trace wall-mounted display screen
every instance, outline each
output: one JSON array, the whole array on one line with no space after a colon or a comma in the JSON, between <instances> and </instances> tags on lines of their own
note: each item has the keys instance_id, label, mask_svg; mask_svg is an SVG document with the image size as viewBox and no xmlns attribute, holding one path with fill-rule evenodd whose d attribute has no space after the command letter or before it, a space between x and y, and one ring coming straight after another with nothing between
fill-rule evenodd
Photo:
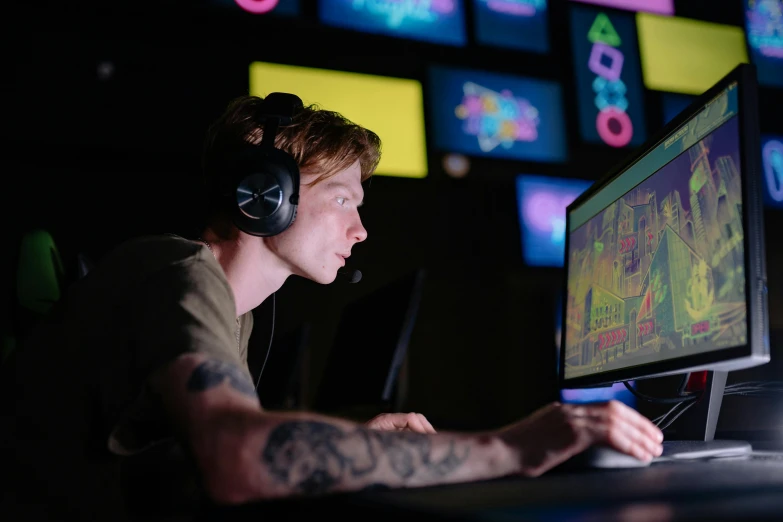
<instances>
[{"instance_id":1,"label":"wall-mounted display screen","mask_svg":"<svg viewBox=\"0 0 783 522\"><path fill-rule=\"evenodd\" d=\"M756 66L759 83L769 86L778 87L783 86L783 0L744 0L745 16L745 25L751 60Z\"/></svg>"},{"instance_id":2,"label":"wall-mounted display screen","mask_svg":"<svg viewBox=\"0 0 783 522\"><path fill-rule=\"evenodd\" d=\"M748 58L744 32L741 27L731 26L684 18L658 16L640 12L636 15L639 45L644 83L648 89L698 95L703 93L741 63L748 63Z\"/></svg>"},{"instance_id":3,"label":"wall-mounted display screen","mask_svg":"<svg viewBox=\"0 0 783 522\"><path fill-rule=\"evenodd\" d=\"M769 206L783 208L783 136L762 136L762 158L764 186L764 198L765 204Z\"/></svg>"},{"instance_id":4,"label":"wall-mounted display screen","mask_svg":"<svg viewBox=\"0 0 783 522\"><path fill-rule=\"evenodd\" d=\"M463 0L436 0L430 1L412 0L322 0L319 3L319 16L322 23L337 27L371 33L375 33L448 45L463 46L466 42Z\"/></svg>"},{"instance_id":5,"label":"wall-mounted display screen","mask_svg":"<svg viewBox=\"0 0 783 522\"><path fill-rule=\"evenodd\" d=\"M635 21L632 14L602 10L574 4L571 9L571 36L574 61L580 122L580 134L586 142L604 144L614 147L642 144L646 139L643 91L638 55Z\"/></svg>"},{"instance_id":6,"label":"wall-mounted display screen","mask_svg":"<svg viewBox=\"0 0 783 522\"><path fill-rule=\"evenodd\" d=\"M215 5L233 8L239 10L244 10L245 12L257 15L267 15L265 14L288 16L298 16L300 13L300 0L209 0Z\"/></svg>"},{"instance_id":7,"label":"wall-mounted display screen","mask_svg":"<svg viewBox=\"0 0 783 522\"><path fill-rule=\"evenodd\" d=\"M350 120L366 127L379 135L382 142L382 157L376 174L403 177L422 178L427 176L427 164L422 86L420 82L414 80L260 62L254 62L250 64L249 94L264 96L272 92L286 92L298 95L305 104L318 104L321 108L337 111Z\"/></svg>"},{"instance_id":8,"label":"wall-mounted display screen","mask_svg":"<svg viewBox=\"0 0 783 522\"><path fill-rule=\"evenodd\" d=\"M474 0L475 37L479 44L539 53L545 53L549 51L548 20L547 0Z\"/></svg>"},{"instance_id":9,"label":"wall-mounted display screen","mask_svg":"<svg viewBox=\"0 0 783 522\"><path fill-rule=\"evenodd\" d=\"M639 12L646 12L664 15L673 15L675 11L674 6L674 0L571 0L573 1L591 4L600 6Z\"/></svg>"},{"instance_id":10,"label":"wall-mounted display screen","mask_svg":"<svg viewBox=\"0 0 783 522\"><path fill-rule=\"evenodd\" d=\"M527 265L563 267L564 262L566 221L566 207L592 184L592 181L577 179L527 175L518 175L516 183L519 221L520 227L523 259Z\"/></svg>"},{"instance_id":11,"label":"wall-mounted display screen","mask_svg":"<svg viewBox=\"0 0 783 522\"><path fill-rule=\"evenodd\" d=\"M446 152L459 152L472 155L544 162L562 162L567 160L566 131L562 106L562 94L560 84L551 81L473 70L435 66L430 69L429 82L429 103L433 136L437 147Z\"/></svg>"}]
</instances>

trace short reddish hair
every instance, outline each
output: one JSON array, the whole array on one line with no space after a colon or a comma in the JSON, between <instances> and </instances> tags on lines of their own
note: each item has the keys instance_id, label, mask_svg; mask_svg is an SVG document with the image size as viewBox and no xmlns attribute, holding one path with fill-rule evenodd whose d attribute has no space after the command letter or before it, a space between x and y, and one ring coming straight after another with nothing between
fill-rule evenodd
<instances>
[{"instance_id":1,"label":"short reddish hair","mask_svg":"<svg viewBox=\"0 0 783 522\"><path fill-rule=\"evenodd\" d=\"M381 152L381 140L375 133L349 120L337 112L321 109L316 105L310 105L297 112L291 124L280 128L275 139L275 146L293 156L302 174L316 174L313 184L328 178L349 167L358 161L361 169L361 180L365 181L372 176L380 160ZM204 149L203 166L208 185L215 181L215 176L220 176L221 165L230 154L248 142L256 143L261 141L263 126L261 122L263 98L249 95L237 98L230 102L226 110L209 128Z\"/></svg>"}]
</instances>

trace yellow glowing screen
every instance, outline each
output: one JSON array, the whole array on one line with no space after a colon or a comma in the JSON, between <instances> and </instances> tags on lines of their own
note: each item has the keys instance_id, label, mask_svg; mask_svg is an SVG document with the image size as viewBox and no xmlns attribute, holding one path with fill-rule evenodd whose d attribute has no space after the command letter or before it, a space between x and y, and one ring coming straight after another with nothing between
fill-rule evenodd
<instances>
[{"instance_id":1,"label":"yellow glowing screen","mask_svg":"<svg viewBox=\"0 0 783 522\"><path fill-rule=\"evenodd\" d=\"M272 92L285 92L295 94L300 97L305 105L313 103L324 109L336 111L352 121L365 127L378 134L382 142L382 158L376 173L381 175L416 178L427 177L427 162L424 124L422 87L420 82L413 80L260 62L253 62L250 66L249 90L252 95L265 96Z\"/></svg>"},{"instance_id":2,"label":"yellow glowing screen","mask_svg":"<svg viewBox=\"0 0 783 522\"><path fill-rule=\"evenodd\" d=\"M743 28L683 18L658 16L647 13L637 13L637 20L639 47L645 86L651 89L697 95L703 93L740 63L748 63L748 58Z\"/></svg>"}]
</instances>

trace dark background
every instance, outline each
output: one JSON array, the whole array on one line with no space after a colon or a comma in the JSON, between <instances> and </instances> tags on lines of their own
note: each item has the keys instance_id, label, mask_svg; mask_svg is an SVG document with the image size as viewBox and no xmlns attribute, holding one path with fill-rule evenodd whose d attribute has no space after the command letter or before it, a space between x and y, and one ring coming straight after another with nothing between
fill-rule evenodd
<instances>
[{"instance_id":1,"label":"dark background","mask_svg":"<svg viewBox=\"0 0 783 522\"><path fill-rule=\"evenodd\" d=\"M596 180L631 152L584 144L579 136L566 0L550 1L550 53L541 55L478 46L473 39L471 2L467 2L468 46L459 48L337 29L318 24L316 2L304 1L300 18L254 16L237 9L210 9L207 0L139 2L16 2L3 8L0 108L3 150L0 160L6 247L12 249L24 231L43 226L53 234L69 273L75 271L75 253L84 251L96 260L117 243L140 233L184 232L199 173L199 158L205 129L234 97L248 92L248 64L255 60L418 79L427 90L427 67L433 63L555 80L563 84L570 160L567 164L538 164L471 157L471 175L457 180L442 172L442 152L428 149L429 175L424 180L375 176L367 186L362 216L370 238L355 249L349 265L365 273L360 285L337 283L324 287L299 279L291 279L276 296L276 339L306 324L309 332L304 370L303 407L313 402L344 306L420 267L428 270L420 310L409 348L406 410L423 412L437 427L483 429L512 421L557 397L554 313L563 270L527 267L522 262L514 177L521 172ZM743 27L742 1L677 0L676 15ZM777 272L781 253L775 238L782 221L779 213L768 209L766 225L771 326L779 329L783 288ZM783 133L780 91L760 88L761 133ZM251 366L267 347L271 307L268 302L256 310L256 330L251 341ZM660 93L645 90L647 132L652 136L663 124ZM272 357L265 372L275 371Z\"/></svg>"}]
</instances>

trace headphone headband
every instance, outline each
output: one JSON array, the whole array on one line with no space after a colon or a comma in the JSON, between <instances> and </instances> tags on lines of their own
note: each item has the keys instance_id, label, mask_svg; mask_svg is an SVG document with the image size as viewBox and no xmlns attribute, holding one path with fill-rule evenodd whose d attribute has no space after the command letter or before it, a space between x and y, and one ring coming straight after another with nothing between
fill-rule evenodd
<instances>
[{"instance_id":1,"label":"headphone headband","mask_svg":"<svg viewBox=\"0 0 783 522\"><path fill-rule=\"evenodd\" d=\"M279 234L289 227L295 219L298 204L300 180L298 166L292 156L281 150L273 147L280 125L289 125L303 106L301 99L292 94L275 92L270 94L263 100L257 118L263 126L263 136L260 144L246 147L236 157L235 168L230 168L230 184L226 199L226 203L236 226L247 233L256 236L271 236Z\"/></svg>"}]
</instances>

